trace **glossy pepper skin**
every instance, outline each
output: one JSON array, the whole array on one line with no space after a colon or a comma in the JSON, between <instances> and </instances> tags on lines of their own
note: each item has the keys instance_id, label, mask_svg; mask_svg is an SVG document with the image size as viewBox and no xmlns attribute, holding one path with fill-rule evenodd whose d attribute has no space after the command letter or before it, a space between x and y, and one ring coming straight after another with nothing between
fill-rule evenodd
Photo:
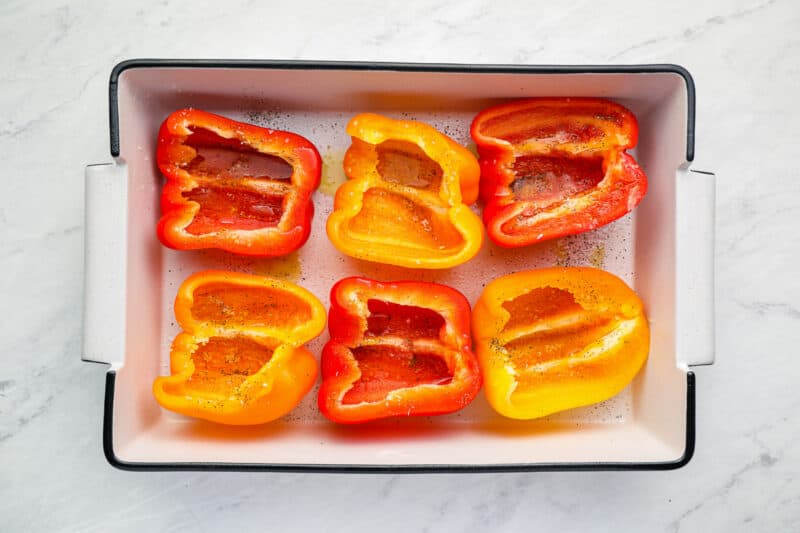
<instances>
[{"instance_id":1,"label":"glossy pepper skin","mask_svg":"<svg viewBox=\"0 0 800 533\"><path fill-rule=\"evenodd\" d=\"M479 218L467 206L477 200L480 171L477 161L469 151L427 124L415 121L397 120L374 114L359 114L348 123L347 132L352 138L352 144L345 154L343 166L349 180L337 190L333 211L327 221L327 233L334 246L343 253L360 259L412 268L440 269L456 266L472 258L480 249L483 238L483 229Z\"/></svg>"},{"instance_id":2,"label":"glossy pepper skin","mask_svg":"<svg viewBox=\"0 0 800 533\"><path fill-rule=\"evenodd\" d=\"M617 394L633 379L646 360L649 352L649 328L640 299L623 281L613 275L599 269L567 267L525 271L501 277L488 284L474 307L472 324L477 353L484 379L486 396L491 406L503 416L518 419L531 419L568 409L600 402Z\"/></svg>"},{"instance_id":3,"label":"glossy pepper skin","mask_svg":"<svg viewBox=\"0 0 800 533\"><path fill-rule=\"evenodd\" d=\"M481 378L477 361L471 349L469 303L457 290L434 283L403 281L385 283L359 277L341 279L332 289L329 322L330 341L325 345L322 355L322 382L319 392L318 401L321 412L332 421L349 424L396 416L420 416L450 413L462 408L472 401L481 387Z\"/></svg>"},{"instance_id":4,"label":"glossy pepper skin","mask_svg":"<svg viewBox=\"0 0 800 533\"><path fill-rule=\"evenodd\" d=\"M295 407L314 385L318 371L316 359L303 345L321 333L325 325L325 310L321 303L307 290L286 281L239 273L219 271L204 271L192 275L180 286L174 305L175 315L183 331L173 341L170 357L170 375L157 378L153 385L154 396L161 406L184 415L229 425L249 425L266 423L282 416Z\"/></svg>"},{"instance_id":5,"label":"glossy pepper skin","mask_svg":"<svg viewBox=\"0 0 800 533\"><path fill-rule=\"evenodd\" d=\"M492 242L504 247L518 247L595 229L623 216L639 204L647 190L647 176L626 150L637 145L638 124L634 115L621 105L598 98L534 98L500 105L483 111L472 121L471 132L480 156L481 174L481 197L485 204L483 219Z\"/></svg>"},{"instance_id":6,"label":"glossy pepper skin","mask_svg":"<svg viewBox=\"0 0 800 533\"><path fill-rule=\"evenodd\" d=\"M217 248L241 255L260 256L280 256L288 254L303 245L309 236L314 209L311 196L320 182L321 161L317 150L310 141L293 133L259 127L195 109L184 109L170 114L160 128L156 155L159 168L167 180L162 192L161 203L162 216L157 227L158 237L165 246L181 250Z\"/></svg>"}]
</instances>

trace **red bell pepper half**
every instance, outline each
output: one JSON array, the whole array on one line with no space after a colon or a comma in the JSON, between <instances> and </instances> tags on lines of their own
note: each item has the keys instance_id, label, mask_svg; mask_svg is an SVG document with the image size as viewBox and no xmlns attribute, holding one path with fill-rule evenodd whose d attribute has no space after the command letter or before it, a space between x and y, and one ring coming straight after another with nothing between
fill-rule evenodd
<instances>
[{"instance_id":1,"label":"red bell pepper half","mask_svg":"<svg viewBox=\"0 0 800 533\"><path fill-rule=\"evenodd\" d=\"M534 98L500 105L483 111L472 121L471 132L480 156L481 172L480 194L485 204L483 219L490 237L499 246L516 247L595 229L623 216L637 206L647 191L647 177L635 160L625 150L635 147L638 137L638 124L634 115L621 105L598 98Z\"/></svg>"},{"instance_id":2,"label":"red bell pepper half","mask_svg":"<svg viewBox=\"0 0 800 533\"><path fill-rule=\"evenodd\" d=\"M167 180L162 192L161 203L162 215L157 230L159 238L164 245L177 249L220 248L237 254L259 256L279 256L288 254L303 245L309 236L314 209L310 197L320 182L321 162L318 151L310 141L293 133L254 126L195 109L184 109L171 114L161 126L156 156L159 168Z\"/></svg>"},{"instance_id":3,"label":"red bell pepper half","mask_svg":"<svg viewBox=\"0 0 800 533\"><path fill-rule=\"evenodd\" d=\"M323 350L321 363L322 379L318 400L320 410L328 418L339 423L358 423L387 417L436 415L454 412L469 404L478 393L482 382L477 360L471 348L469 303L462 294L452 288L434 283L406 281L384 283L360 277L350 277L337 282L332 289L328 326L331 338Z\"/></svg>"}]
</instances>

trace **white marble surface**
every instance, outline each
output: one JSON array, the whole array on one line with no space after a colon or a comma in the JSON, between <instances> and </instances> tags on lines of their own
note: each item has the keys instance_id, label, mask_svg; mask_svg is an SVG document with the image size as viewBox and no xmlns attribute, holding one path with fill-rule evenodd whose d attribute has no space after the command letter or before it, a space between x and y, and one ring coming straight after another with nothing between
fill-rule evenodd
<instances>
[{"instance_id":1,"label":"white marble surface","mask_svg":"<svg viewBox=\"0 0 800 533\"><path fill-rule=\"evenodd\" d=\"M644 8L641 3L444 1L428 4L364 2L293 2L197 1L189 7L174 2L34 1L6 0L0 6L0 157L3 169L0 202L0 340L0 531L91 531L400 530L505 529L509 530L800 531L800 392L800 285L797 264L800 259L798 149L800 145L800 5L792 0L673 1ZM83 203L83 165L108 160L107 77L114 63L132 57L213 57L575 64L673 62L688 67L697 83L697 167L717 171L717 364L697 370L698 436L696 457L682 470L657 473L549 473L486 475L321 475L213 473L126 473L112 469L102 456L100 434L105 367L79 362L81 330Z\"/></svg>"}]
</instances>

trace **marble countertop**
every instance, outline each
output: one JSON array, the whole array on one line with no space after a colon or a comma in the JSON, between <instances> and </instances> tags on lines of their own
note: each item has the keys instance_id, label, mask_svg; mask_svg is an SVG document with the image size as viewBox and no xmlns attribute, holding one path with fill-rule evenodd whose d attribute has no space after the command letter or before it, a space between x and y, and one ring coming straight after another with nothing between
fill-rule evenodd
<instances>
[{"instance_id":1,"label":"marble countertop","mask_svg":"<svg viewBox=\"0 0 800 533\"><path fill-rule=\"evenodd\" d=\"M166 0L121 3L9 0L0 5L0 158L4 168L0 201L0 297L3 356L0 360L0 528L4 531L204 531L270 529L307 530L495 530L800 531L800 357L800 285L796 266L800 258L800 183L795 156L800 145L800 35L800 8L793 0L675 1L640 9L636 4L516 2L442 0L429 3L307 2L197 1L188 6ZM83 166L108 160L107 78L114 63L133 57L318 59L530 64L677 63L689 68L697 85L696 167L718 172L716 246L717 363L697 370L697 449L692 462L678 471L439 475L333 475L232 473L129 473L112 469L102 455L100 436L105 366L80 362L83 259Z\"/></svg>"}]
</instances>

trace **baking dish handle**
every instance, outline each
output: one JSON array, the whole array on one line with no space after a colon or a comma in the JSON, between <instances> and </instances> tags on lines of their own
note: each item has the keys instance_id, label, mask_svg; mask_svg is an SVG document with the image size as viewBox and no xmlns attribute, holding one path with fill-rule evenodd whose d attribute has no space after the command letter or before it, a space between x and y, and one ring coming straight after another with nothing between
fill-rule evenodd
<instances>
[{"instance_id":1,"label":"baking dish handle","mask_svg":"<svg viewBox=\"0 0 800 533\"><path fill-rule=\"evenodd\" d=\"M124 359L125 347L127 239L127 193L128 187L127 166L121 162L86 166L85 177L85 242L84 315L82 360L120 365Z\"/></svg>"},{"instance_id":2,"label":"baking dish handle","mask_svg":"<svg viewBox=\"0 0 800 533\"><path fill-rule=\"evenodd\" d=\"M678 362L682 366L705 365L713 364L715 356L714 307L715 292L714 287L714 240L716 175L710 172L685 169L678 172L676 188L676 330L679 334L676 339L676 350Z\"/></svg>"}]
</instances>

